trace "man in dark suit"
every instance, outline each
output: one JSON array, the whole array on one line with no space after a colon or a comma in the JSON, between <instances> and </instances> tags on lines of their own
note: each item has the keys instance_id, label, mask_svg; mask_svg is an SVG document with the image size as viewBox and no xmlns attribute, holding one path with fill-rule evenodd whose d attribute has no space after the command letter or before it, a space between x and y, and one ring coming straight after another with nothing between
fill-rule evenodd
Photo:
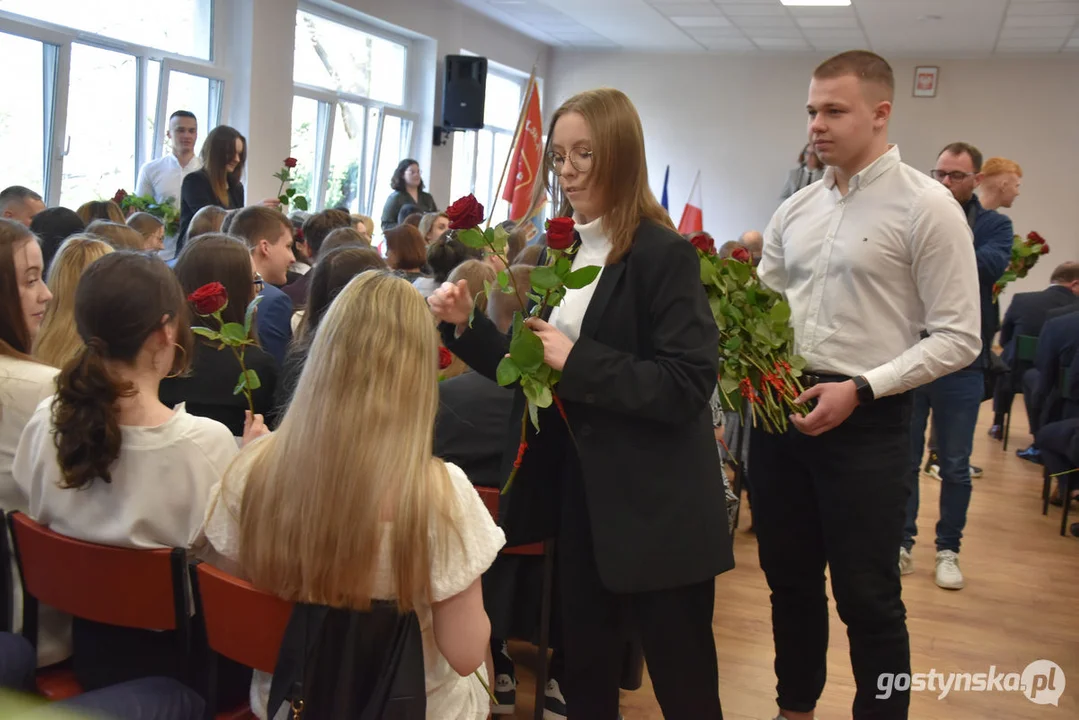
<instances>
[{"instance_id":1,"label":"man in dark suit","mask_svg":"<svg viewBox=\"0 0 1079 720\"><path fill-rule=\"evenodd\" d=\"M292 250L293 238L291 221L281 212L261 205L245 207L237 213L230 226L229 233L244 240L251 254L256 284L261 285L258 294L262 298L257 311L256 326L259 343L277 362L279 366L283 365L287 349L292 337L291 320L294 306L288 296L279 287L285 284L288 268L295 260Z\"/></svg>"},{"instance_id":2,"label":"man in dark suit","mask_svg":"<svg viewBox=\"0 0 1079 720\"><path fill-rule=\"evenodd\" d=\"M1065 418L1060 385L1062 380L1061 368L1070 367L1079 348L1079 304L1051 310L1039 337L1034 368L1029 369L1023 374L1022 387L1031 433L1035 435L1044 424ZM1033 451L1029 447L1025 454L1029 457Z\"/></svg>"},{"instance_id":3,"label":"man in dark suit","mask_svg":"<svg viewBox=\"0 0 1079 720\"><path fill-rule=\"evenodd\" d=\"M1001 326L999 342L1003 349L1002 358L1007 365L1021 375L1021 369L1016 367L1016 337L1021 336L1039 336L1051 310L1072 306L1079 304L1079 263L1067 262L1058 266L1052 273L1050 286L1042 291L1016 294L1012 300L1006 312ZM994 397L994 420L989 435L1000 439L1004 413L1009 412L1019 379L1008 373L999 379Z\"/></svg>"}]
</instances>

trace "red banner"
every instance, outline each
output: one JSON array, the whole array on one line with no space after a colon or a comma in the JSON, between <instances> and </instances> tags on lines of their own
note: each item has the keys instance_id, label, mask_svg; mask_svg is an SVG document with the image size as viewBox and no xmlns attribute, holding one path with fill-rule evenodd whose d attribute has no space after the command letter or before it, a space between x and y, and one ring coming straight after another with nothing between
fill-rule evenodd
<instances>
[{"instance_id":1,"label":"red banner","mask_svg":"<svg viewBox=\"0 0 1079 720\"><path fill-rule=\"evenodd\" d=\"M529 88L524 125L514 147L510 162L509 171L502 198L511 204L509 219L519 221L523 219L531 207L533 190L541 170L542 144L542 122L537 85L533 82Z\"/></svg>"}]
</instances>

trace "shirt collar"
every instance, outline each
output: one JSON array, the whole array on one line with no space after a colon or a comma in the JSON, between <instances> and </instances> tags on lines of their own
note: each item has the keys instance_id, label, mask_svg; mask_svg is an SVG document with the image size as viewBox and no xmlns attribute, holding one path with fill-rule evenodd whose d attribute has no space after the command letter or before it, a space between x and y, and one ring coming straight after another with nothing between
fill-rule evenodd
<instances>
[{"instance_id":1,"label":"shirt collar","mask_svg":"<svg viewBox=\"0 0 1079 720\"><path fill-rule=\"evenodd\" d=\"M899 164L901 160L898 146L893 144L886 152L850 179L848 186L848 194L870 184L886 172ZM834 188L836 184L836 170L834 166L829 166L826 170L823 179L826 187Z\"/></svg>"}]
</instances>

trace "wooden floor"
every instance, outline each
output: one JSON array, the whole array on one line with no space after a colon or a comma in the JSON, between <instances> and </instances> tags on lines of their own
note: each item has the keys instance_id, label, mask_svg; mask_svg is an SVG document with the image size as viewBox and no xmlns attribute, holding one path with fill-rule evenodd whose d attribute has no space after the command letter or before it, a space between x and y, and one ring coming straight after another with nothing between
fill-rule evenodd
<instances>
[{"instance_id":1,"label":"wooden floor","mask_svg":"<svg viewBox=\"0 0 1079 720\"><path fill-rule=\"evenodd\" d=\"M1079 538L1059 536L1060 509L1051 507L1048 517L1041 516L1041 468L1016 457L1013 449L1030 444L1019 400L1008 453L986 435L991 418L990 403L984 403L971 462L985 469L984 478L976 479L960 558L967 588L957 592L941 590L933 582L934 549L931 539L938 516L939 482L923 474L921 480L920 539L914 550L915 574L904 577L904 599L907 608L914 672L987 672L994 664L1000 673L1021 672L1032 660L1049 659L1061 666L1068 681L1058 706L1033 704L1020 693L953 692L941 701L934 692L913 693L910 715L911 720L1020 720L1024 719L1073 720L1079 717ZM744 530L749 518L744 510L735 544L737 567L717 579L714 627L717 643L722 703L726 720L770 720L776 716L769 592L758 562L755 537ZM846 632L831 603L831 636L827 686L816 710L819 720L849 719L854 690ZM532 718L534 684L530 669L535 653L530 645L512 644L519 680L516 718ZM625 720L651 720L663 718L646 674L642 689L623 693L621 705Z\"/></svg>"}]
</instances>

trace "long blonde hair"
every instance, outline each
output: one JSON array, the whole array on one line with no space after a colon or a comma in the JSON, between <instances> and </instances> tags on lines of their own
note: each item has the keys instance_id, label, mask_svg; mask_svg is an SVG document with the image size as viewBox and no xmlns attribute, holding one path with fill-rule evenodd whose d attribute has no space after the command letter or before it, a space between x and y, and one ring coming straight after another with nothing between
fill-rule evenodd
<instances>
[{"instance_id":1,"label":"long blonde hair","mask_svg":"<svg viewBox=\"0 0 1079 720\"><path fill-rule=\"evenodd\" d=\"M546 158L551 149L554 127L563 115L574 111L582 115L590 129L594 159L589 174L593 184L606 206L602 214L604 229L613 246L607 262L618 262L632 247L634 236L642 220L647 219L674 230L674 225L668 213L656 199L649 186L642 125L635 107L623 92L610 88L600 88L579 93L565 101L551 117L544 151L542 183L536 183L533 198L533 210L538 209L549 195L553 198L556 216L570 216L572 208L567 198L563 197Z\"/></svg>"},{"instance_id":2,"label":"long blonde hair","mask_svg":"<svg viewBox=\"0 0 1079 720\"><path fill-rule=\"evenodd\" d=\"M76 234L64 241L58 250L48 271L47 284L53 296L47 308L33 347L33 356L41 362L59 368L76 356L84 344L76 329L75 314L75 298L77 285L87 267L101 257L114 251L110 244L96 237L85 234Z\"/></svg>"},{"instance_id":3,"label":"long blonde hair","mask_svg":"<svg viewBox=\"0 0 1079 720\"><path fill-rule=\"evenodd\" d=\"M362 610L370 607L381 551L383 520L392 520L392 530L386 535L397 601L403 612L431 599L430 578L433 552L446 552L452 533L452 490L445 464L432 456L433 424L438 405L437 362L439 339L423 298L410 283L385 272L369 271L354 277L334 301L319 326L288 412L277 431L248 447L224 478L225 486L250 466L240 510L240 564L254 584L287 600Z\"/></svg>"}]
</instances>

